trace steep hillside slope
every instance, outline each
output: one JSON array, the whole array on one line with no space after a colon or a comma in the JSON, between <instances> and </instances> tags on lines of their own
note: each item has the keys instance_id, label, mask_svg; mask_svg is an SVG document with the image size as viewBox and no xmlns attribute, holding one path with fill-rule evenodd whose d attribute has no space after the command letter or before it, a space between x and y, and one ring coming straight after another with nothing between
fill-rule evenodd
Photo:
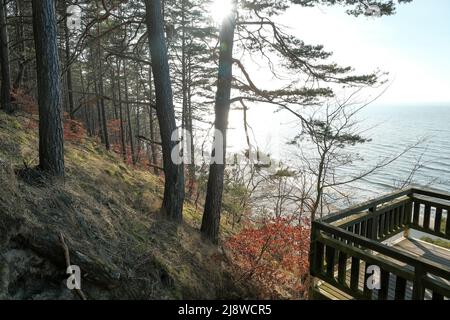
<instances>
[{"instance_id":1,"label":"steep hillside slope","mask_svg":"<svg viewBox=\"0 0 450 320\"><path fill-rule=\"evenodd\" d=\"M32 168L38 164L36 121L24 115L11 117L0 112L0 299L79 299L78 295L66 288L66 262L61 236L65 239L72 264L80 266L82 271L82 290L88 299L186 299L245 298L247 294L233 283L227 271L228 267L221 254L217 249L202 242L198 230L200 215L188 204L185 210L185 223L178 227L157 216L163 185L161 179L145 171L135 170L125 165L112 153L106 152L103 147L88 139L80 143L66 143L66 168L67 176L64 185L52 186Z\"/></svg>"}]
</instances>

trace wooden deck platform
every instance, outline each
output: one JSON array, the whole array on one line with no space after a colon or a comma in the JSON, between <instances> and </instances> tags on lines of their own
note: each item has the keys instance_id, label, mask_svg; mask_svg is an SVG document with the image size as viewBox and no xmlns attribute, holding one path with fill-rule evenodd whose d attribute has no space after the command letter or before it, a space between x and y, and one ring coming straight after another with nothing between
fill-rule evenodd
<instances>
[{"instance_id":1,"label":"wooden deck platform","mask_svg":"<svg viewBox=\"0 0 450 320\"><path fill-rule=\"evenodd\" d=\"M429 260L446 266L450 266L450 250L445 248L441 247L416 239L409 239L403 238L392 246L417 257L425 258ZM355 298L343 292L327 282L321 282L317 288L317 292L323 299L336 300L351 300ZM395 297L396 277L392 273L389 278L389 283L388 300L394 300L399 297ZM408 300L412 300L413 288L413 284L408 281L406 285L406 288L403 299ZM363 286L365 283L364 277L365 263L363 262L360 266L359 290L363 291ZM395 263L404 268L412 271L410 266L408 266L388 257L377 255L384 259ZM450 281L440 278L433 278L437 281L450 287ZM425 300L432 300L432 293L428 291L425 291ZM378 298L378 290L373 290L371 298L377 300ZM347 285L350 285L350 272L347 271L346 280ZM350 271L351 265L349 260L348 269Z\"/></svg>"},{"instance_id":2,"label":"wooden deck platform","mask_svg":"<svg viewBox=\"0 0 450 320\"><path fill-rule=\"evenodd\" d=\"M450 241L450 193L428 188L412 186L326 216L312 222L311 234L310 271L312 278L311 299L339 299L416 300L450 300L450 250L412 238L420 237L416 232L423 233L431 237L435 236ZM381 286L380 290L369 288L366 284L373 275L367 272L372 267L379 267Z\"/></svg>"}]
</instances>

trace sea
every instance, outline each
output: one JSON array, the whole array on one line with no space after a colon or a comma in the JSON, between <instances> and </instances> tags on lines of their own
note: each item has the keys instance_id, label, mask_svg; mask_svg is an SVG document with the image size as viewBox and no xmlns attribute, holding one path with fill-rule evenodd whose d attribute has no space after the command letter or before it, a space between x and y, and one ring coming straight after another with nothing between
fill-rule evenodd
<instances>
[{"instance_id":1,"label":"sea","mask_svg":"<svg viewBox=\"0 0 450 320\"><path fill-rule=\"evenodd\" d=\"M350 186L358 196L365 199L381 195L399 188L408 182L445 191L450 191L450 106L440 105L378 106L374 105L366 108L359 116L362 126L369 128L365 134L372 141L353 147L354 151L362 155L365 160L362 167L368 169L380 162L400 157L385 167L358 181L350 184ZM349 165L341 174L351 176L362 170Z\"/></svg>"},{"instance_id":2,"label":"sea","mask_svg":"<svg viewBox=\"0 0 450 320\"><path fill-rule=\"evenodd\" d=\"M369 105L357 114L358 130L371 141L345 150L364 159L336 170L337 177L341 180L347 180L369 170L378 164L387 162L398 157L395 161L367 176L342 188L352 195L352 202L357 203L378 197L391 192L403 186L407 182L450 192L450 105L425 104L415 105ZM249 130L252 142L258 145L259 149L269 153L275 158L291 164L296 161L295 154L287 144L300 130L297 122L284 112L276 112L259 106L250 108L248 116ZM242 111L231 112L229 140L231 149L238 150L246 147L245 136L243 128Z\"/></svg>"}]
</instances>

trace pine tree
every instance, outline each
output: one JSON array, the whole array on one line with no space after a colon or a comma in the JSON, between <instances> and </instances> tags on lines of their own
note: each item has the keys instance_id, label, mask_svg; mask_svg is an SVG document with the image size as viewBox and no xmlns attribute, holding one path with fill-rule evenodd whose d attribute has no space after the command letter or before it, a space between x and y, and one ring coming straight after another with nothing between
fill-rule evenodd
<instances>
[{"instance_id":1,"label":"pine tree","mask_svg":"<svg viewBox=\"0 0 450 320\"><path fill-rule=\"evenodd\" d=\"M8 34L8 30L7 26L5 5L4 1L0 1L0 43L1 47L0 49L1 71L2 78L1 91L1 105L4 110L9 113L13 112L13 107L11 101L11 87L10 68L9 53Z\"/></svg>"},{"instance_id":2,"label":"pine tree","mask_svg":"<svg viewBox=\"0 0 450 320\"><path fill-rule=\"evenodd\" d=\"M34 36L36 54L38 93L39 115L39 151L40 169L56 177L64 177L64 138L62 122L62 112L60 90L60 72L58 56L56 16L55 11L55 4L53 0L32 0Z\"/></svg>"},{"instance_id":3,"label":"pine tree","mask_svg":"<svg viewBox=\"0 0 450 320\"><path fill-rule=\"evenodd\" d=\"M234 39L236 23L236 0L233 5L234 9L224 20L221 27L219 39L220 45L218 82L217 89L215 107L215 127L216 131L220 132L224 142L214 146L212 158L216 158L220 163L212 163L210 169L205 206L201 229L202 233L210 240L214 243L218 244L220 221L220 214L221 210L224 179L226 147L226 138L228 126L228 116L230 109L230 101L232 82L233 56ZM215 154L219 153L218 146L224 149L219 152L224 155L224 159L217 159ZM216 137L215 143L219 142Z\"/></svg>"},{"instance_id":4,"label":"pine tree","mask_svg":"<svg viewBox=\"0 0 450 320\"><path fill-rule=\"evenodd\" d=\"M150 49L152 61L152 69L154 78L156 101L156 108L159 124L162 143L165 180L165 186L162 212L169 218L174 221L181 222L184 198L184 174L183 166L174 163L171 156L172 152L176 147L178 141L172 141L172 134L177 129L175 119L173 100L166 45L164 34L164 27L161 4L161 0L145 0Z\"/></svg>"},{"instance_id":5,"label":"pine tree","mask_svg":"<svg viewBox=\"0 0 450 320\"><path fill-rule=\"evenodd\" d=\"M224 163L226 158L228 115L231 103L240 102L246 111L245 101L273 104L290 112L302 121L307 122L300 111L295 110L295 106L299 107L319 105L326 98L334 97L334 91L328 84L350 86L371 86L380 82L379 74L375 73L363 75L356 75L351 67L343 67L326 61L332 55L324 50L322 46L313 46L307 45L299 39L284 32L277 23L273 21L273 17L281 14L294 4L309 6L320 4L332 5L339 4L353 6L348 12L356 16L367 13L367 6L360 1L354 0L285 0L281 1L267 0L256 1L234 0L234 8L240 13L237 22L235 13L231 14L231 18L225 20L222 26L220 36L219 79L217 86L216 104L215 111L216 115L215 126L223 137L223 149ZM295 70L298 76L292 80L291 84L280 89L262 89L255 82L242 61L233 58L233 40L235 32L239 35L240 42L238 48L241 54L261 54L266 58L272 72L277 76L270 56L275 55L282 59L282 65L289 70ZM204 213L201 230L212 243L218 243L225 166L212 163L210 167ZM395 13L395 4L391 1L374 1L371 5L378 5L380 9L379 15L389 15ZM232 65L237 66L243 78L232 76ZM230 98L231 87L239 92L236 97ZM217 146L213 145L213 157L217 150ZM398 3L407 2L412 0L398 0ZM301 88L297 83L305 83Z\"/></svg>"}]
</instances>

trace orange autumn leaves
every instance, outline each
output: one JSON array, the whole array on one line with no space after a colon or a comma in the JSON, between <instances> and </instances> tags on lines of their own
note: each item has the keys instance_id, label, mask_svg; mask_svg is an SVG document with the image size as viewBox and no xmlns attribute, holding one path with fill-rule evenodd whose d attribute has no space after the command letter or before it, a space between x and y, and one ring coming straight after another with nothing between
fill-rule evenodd
<instances>
[{"instance_id":1,"label":"orange autumn leaves","mask_svg":"<svg viewBox=\"0 0 450 320\"><path fill-rule=\"evenodd\" d=\"M308 271L309 265L308 260L310 237L310 230L308 222L304 221L299 223L287 218L273 218L257 227L248 227L235 236L230 238L225 244L225 248L231 256L231 260L241 281L252 281L260 290L266 298L281 298L290 297L296 299L305 297L308 289Z\"/></svg>"}]
</instances>

